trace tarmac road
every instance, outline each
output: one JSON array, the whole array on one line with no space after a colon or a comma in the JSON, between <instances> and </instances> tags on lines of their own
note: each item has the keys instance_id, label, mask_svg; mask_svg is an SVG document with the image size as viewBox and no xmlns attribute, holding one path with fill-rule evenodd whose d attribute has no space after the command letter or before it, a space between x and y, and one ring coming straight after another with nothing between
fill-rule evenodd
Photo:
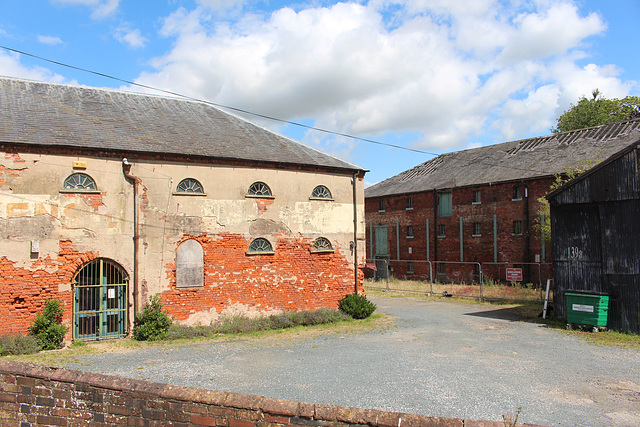
<instances>
[{"instance_id":1,"label":"tarmac road","mask_svg":"<svg viewBox=\"0 0 640 427\"><path fill-rule=\"evenodd\" d=\"M326 335L307 340L265 343L258 340L200 343L178 346L161 346L128 352L80 356L78 363L68 364L69 368L160 382L315 403L321 403L413 413L424 415L498 421L522 407L519 422L558 426L577 426L640 425L640 351L596 346L564 333L535 324L520 322L505 309L473 304L462 304L406 298L375 298L378 310L398 318L394 328L357 334Z\"/></svg>"}]
</instances>

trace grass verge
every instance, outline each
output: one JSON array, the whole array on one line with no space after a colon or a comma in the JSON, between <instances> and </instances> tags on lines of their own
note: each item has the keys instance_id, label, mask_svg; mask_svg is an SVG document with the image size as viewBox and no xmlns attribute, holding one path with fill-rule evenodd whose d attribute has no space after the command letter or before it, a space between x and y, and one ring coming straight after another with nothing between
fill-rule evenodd
<instances>
[{"instance_id":1,"label":"grass verge","mask_svg":"<svg viewBox=\"0 0 640 427\"><path fill-rule=\"evenodd\" d=\"M255 347L275 347L308 340L325 335L334 335L345 336L351 334L360 334L375 330L382 331L392 328L395 324L395 318L381 313L375 313L368 318L356 320L349 317L343 318L332 323L312 324L305 326L300 325L282 329L232 331L228 333L214 332L209 327L201 327L197 333L187 332L183 330L170 331L170 339L161 341L138 341L128 338L89 342L82 344L73 344L59 350L42 351L35 354L11 355L2 358L49 366L64 367L71 363L78 362L77 356L110 352L126 352L158 346L171 346L222 341L226 342L235 341L242 345L247 345ZM238 325L243 323L236 318L231 323Z\"/></svg>"}]
</instances>

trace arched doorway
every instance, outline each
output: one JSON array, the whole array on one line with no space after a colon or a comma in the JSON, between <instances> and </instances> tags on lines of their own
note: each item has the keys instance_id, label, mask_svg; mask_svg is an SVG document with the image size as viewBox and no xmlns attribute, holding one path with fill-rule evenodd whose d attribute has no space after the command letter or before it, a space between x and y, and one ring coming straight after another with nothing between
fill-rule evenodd
<instances>
[{"instance_id":1,"label":"arched doorway","mask_svg":"<svg viewBox=\"0 0 640 427\"><path fill-rule=\"evenodd\" d=\"M74 291L74 339L95 339L120 337L126 335L128 326L127 317L128 275L123 267L113 261L103 258L99 258L86 263L74 277L72 284Z\"/></svg>"}]
</instances>

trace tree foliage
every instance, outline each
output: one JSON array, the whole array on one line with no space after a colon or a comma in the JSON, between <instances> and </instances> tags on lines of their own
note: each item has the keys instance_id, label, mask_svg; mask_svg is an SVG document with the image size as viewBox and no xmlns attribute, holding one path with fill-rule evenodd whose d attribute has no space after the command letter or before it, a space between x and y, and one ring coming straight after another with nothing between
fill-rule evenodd
<instances>
[{"instance_id":1,"label":"tree foliage","mask_svg":"<svg viewBox=\"0 0 640 427\"><path fill-rule=\"evenodd\" d=\"M568 131L606 124L640 117L640 97L636 96L628 96L622 99L609 99L602 97L599 90L595 89L592 93L592 98L588 99L583 96L576 105L572 104L570 109L566 111L558 118L556 127L550 130L555 133Z\"/></svg>"},{"instance_id":2,"label":"tree foliage","mask_svg":"<svg viewBox=\"0 0 640 427\"><path fill-rule=\"evenodd\" d=\"M563 185L567 182L579 176L602 161L600 159L584 160L576 165L571 167L567 167L563 173L557 174L555 175L555 179L550 187L549 192L551 192ZM537 217L534 226L534 230L539 233L545 243L551 243L551 233L550 210L549 202L544 196L537 199L540 205L537 211Z\"/></svg>"}]
</instances>

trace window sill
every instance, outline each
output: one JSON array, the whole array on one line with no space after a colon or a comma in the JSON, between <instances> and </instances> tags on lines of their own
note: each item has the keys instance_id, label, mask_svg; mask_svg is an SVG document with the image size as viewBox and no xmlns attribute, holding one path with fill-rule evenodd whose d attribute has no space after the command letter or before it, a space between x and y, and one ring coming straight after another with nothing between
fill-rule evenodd
<instances>
[{"instance_id":1,"label":"window sill","mask_svg":"<svg viewBox=\"0 0 640 427\"><path fill-rule=\"evenodd\" d=\"M70 194L68 193L75 194L101 194L101 191L95 190L89 190L69 189L62 189L58 191L61 193Z\"/></svg>"},{"instance_id":2,"label":"window sill","mask_svg":"<svg viewBox=\"0 0 640 427\"><path fill-rule=\"evenodd\" d=\"M522 233L518 234L514 233L512 233L512 236L522 236Z\"/></svg>"},{"instance_id":3,"label":"window sill","mask_svg":"<svg viewBox=\"0 0 640 427\"><path fill-rule=\"evenodd\" d=\"M512 199L512 201L522 201L522 198L518 198L516 199Z\"/></svg>"},{"instance_id":4,"label":"window sill","mask_svg":"<svg viewBox=\"0 0 640 427\"><path fill-rule=\"evenodd\" d=\"M383 210L379 210L378 213L384 213L387 211Z\"/></svg>"},{"instance_id":5,"label":"window sill","mask_svg":"<svg viewBox=\"0 0 640 427\"><path fill-rule=\"evenodd\" d=\"M414 236L406 236L406 239L414 239Z\"/></svg>"},{"instance_id":6,"label":"window sill","mask_svg":"<svg viewBox=\"0 0 640 427\"><path fill-rule=\"evenodd\" d=\"M179 192L173 192L172 195L177 196L205 196L208 194L204 193L197 193Z\"/></svg>"},{"instance_id":7,"label":"window sill","mask_svg":"<svg viewBox=\"0 0 640 427\"><path fill-rule=\"evenodd\" d=\"M472 234L471 237L480 237L483 235L479 234Z\"/></svg>"},{"instance_id":8,"label":"window sill","mask_svg":"<svg viewBox=\"0 0 640 427\"><path fill-rule=\"evenodd\" d=\"M406 210L408 211L413 210L413 207L407 207Z\"/></svg>"},{"instance_id":9,"label":"window sill","mask_svg":"<svg viewBox=\"0 0 640 427\"><path fill-rule=\"evenodd\" d=\"M445 235L438 235L437 238L444 238L447 236Z\"/></svg>"},{"instance_id":10,"label":"window sill","mask_svg":"<svg viewBox=\"0 0 640 427\"><path fill-rule=\"evenodd\" d=\"M481 205L481 202L472 202L472 205Z\"/></svg>"},{"instance_id":11,"label":"window sill","mask_svg":"<svg viewBox=\"0 0 640 427\"><path fill-rule=\"evenodd\" d=\"M275 199L275 196L269 195L270 196L264 195L252 195L248 194L244 196L246 197L244 198L251 198L268 199Z\"/></svg>"},{"instance_id":12,"label":"window sill","mask_svg":"<svg viewBox=\"0 0 640 427\"><path fill-rule=\"evenodd\" d=\"M320 201L334 201L334 199L332 198L326 198L314 197L310 197L309 200Z\"/></svg>"},{"instance_id":13,"label":"window sill","mask_svg":"<svg viewBox=\"0 0 640 427\"><path fill-rule=\"evenodd\" d=\"M310 250L310 253L315 254L328 254L333 253L336 251L332 249L320 250L312 250L314 249Z\"/></svg>"},{"instance_id":14,"label":"window sill","mask_svg":"<svg viewBox=\"0 0 640 427\"><path fill-rule=\"evenodd\" d=\"M274 255L275 253L275 251L265 251L263 252L246 252L246 255L248 256L252 256L269 255Z\"/></svg>"}]
</instances>

